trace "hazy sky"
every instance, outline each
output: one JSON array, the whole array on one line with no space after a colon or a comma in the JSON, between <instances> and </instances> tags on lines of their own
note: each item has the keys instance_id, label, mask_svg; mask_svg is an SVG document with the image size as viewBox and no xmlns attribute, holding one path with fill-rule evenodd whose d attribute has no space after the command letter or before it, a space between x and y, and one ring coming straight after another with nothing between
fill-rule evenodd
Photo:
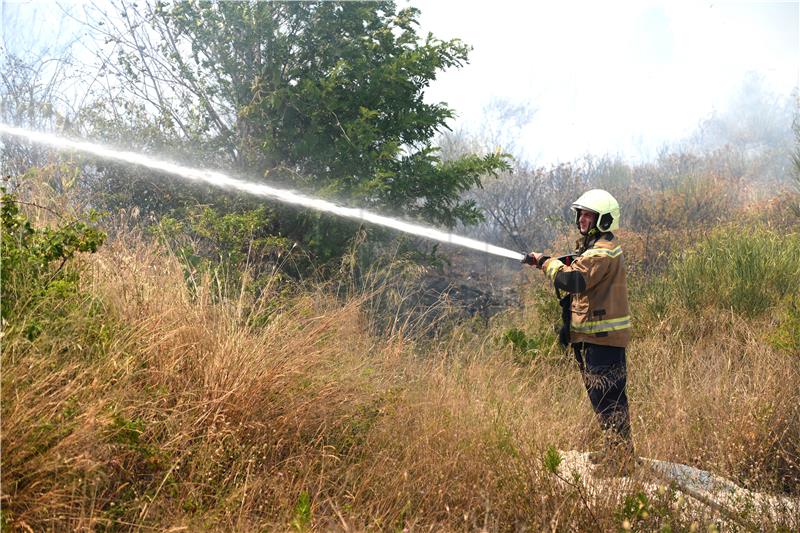
<instances>
[{"instance_id":1,"label":"hazy sky","mask_svg":"<svg viewBox=\"0 0 800 533\"><path fill-rule=\"evenodd\" d=\"M634 160L653 155L658 147L689 135L703 116L724 108L749 71L761 73L774 91L788 96L800 81L800 2L632 1L556 2L413 0L409 3L421 9L421 29L443 39L458 37L474 47L469 65L443 73L427 94L431 101L446 101L460 114L455 127L479 129L483 117L482 108L495 97L529 105L536 112L518 137L527 157L543 164L593 154L615 153Z\"/></svg>"},{"instance_id":2,"label":"hazy sky","mask_svg":"<svg viewBox=\"0 0 800 533\"><path fill-rule=\"evenodd\" d=\"M722 111L749 71L760 73L776 93L788 96L800 83L800 1L749 1L604 1L418 0L397 0L399 8L412 4L420 9L421 34L431 32L440 39L460 38L474 47L469 65L443 73L426 94L429 101L446 101L460 115L452 126L475 131L484 123L483 107L496 98L530 106L535 112L523 130L512 130L510 121L493 127L507 129L527 158L543 165L587 155L618 154L631 160L652 156L660 146L691 134L700 120L716 109ZM68 40L78 27L52 2L24 0L0 0L3 40L17 50ZM82 12L81 2L60 1L67 10Z\"/></svg>"}]
</instances>

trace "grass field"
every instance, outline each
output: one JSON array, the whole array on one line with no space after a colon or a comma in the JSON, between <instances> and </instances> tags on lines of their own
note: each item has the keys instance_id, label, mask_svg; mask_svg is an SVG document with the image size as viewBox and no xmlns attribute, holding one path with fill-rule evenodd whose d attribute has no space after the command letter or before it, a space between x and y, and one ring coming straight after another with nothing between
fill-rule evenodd
<instances>
[{"instance_id":1,"label":"grass field","mask_svg":"<svg viewBox=\"0 0 800 533\"><path fill-rule=\"evenodd\" d=\"M591 450L601 441L573 359L556 345L551 326L558 313L541 275L531 269L517 288L525 304L496 316L487 324L469 320L433 338L410 335L399 324L384 335L375 334L374 289L337 297L328 284L306 284L285 292L277 284L255 299L245 289L234 297L220 297L208 275L187 278L183 264L166 250L132 232L121 234L94 253L70 259L53 283L53 264L36 274L29 269L5 274L2 352L2 522L4 530L320 530L616 530L625 525L637 530L683 530L713 527L720 517L712 510L681 511L678 495L670 490L641 506L637 489L587 500L579 485L564 484L544 465L549 448ZM800 235L762 225L720 227L674 256L664 274L632 276L630 293L636 332L629 350L629 392L635 444L640 455L692 465L724 476L747 488L800 497L800 349L798 333ZM738 509L766 529L790 530L798 525L797 516L781 516L775 522ZM4 262L10 249L4 235Z\"/></svg>"}]
</instances>

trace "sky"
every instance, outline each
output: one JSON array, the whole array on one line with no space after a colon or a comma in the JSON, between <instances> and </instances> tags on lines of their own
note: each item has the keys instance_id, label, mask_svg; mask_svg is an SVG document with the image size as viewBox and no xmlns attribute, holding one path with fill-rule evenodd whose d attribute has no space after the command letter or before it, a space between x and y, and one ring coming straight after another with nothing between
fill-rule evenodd
<instances>
[{"instance_id":1,"label":"sky","mask_svg":"<svg viewBox=\"0 0 800 533\"><path fill-rule=\"evenodd\" d=\"M529 122L518 131L507 123L507 130L528 160L547 165L584 156L611 154L632 161L650 160L662 146L685 139L713 111L723 111L750 72L761 76L775 93L788 96L800 83L800 2L636 1L581 2L577 0L529 2L497 0L475 2L451 0L413 0L399 3L420 8L420 33L432 32L439 39L459 38L473 46L469 65L442 73L427 92L428 101L446 101L459 115L450 127L478 131L486 121L484 107L495 98L526 106L534 112Z\"/></svg>"},{"instance_id":2,"label":"sky","mask_svg":"<svg viewBox=\"0 0 800 533\"><path fill-rule=\"evenodd\" d=\"M661 147L689 136L705 116L724 109L750 72L761 76L777 94L787 96L800 84L800 1L635 1L613 0L594 1L430 0L397 0L398 7L413 6L420 9L420 35L430 32L439 39L459 38L473 47L468 65L441 73L425 94L429 102L446 102L458 114L450 127L476 133L488 124L484 108L497 99L530 109L530 119L519 128L511 121L494 122L489 126L513 140L521 156L541 166L571 160L587 155L616 155L633 162L653 158ZM46 46L48 42L69 41L77 28L54 3L37 0L0 0L1 36L5 43L19 49ZM65 9L82 11L82 2L59 1Z\"/></svg>"}]
</instances>

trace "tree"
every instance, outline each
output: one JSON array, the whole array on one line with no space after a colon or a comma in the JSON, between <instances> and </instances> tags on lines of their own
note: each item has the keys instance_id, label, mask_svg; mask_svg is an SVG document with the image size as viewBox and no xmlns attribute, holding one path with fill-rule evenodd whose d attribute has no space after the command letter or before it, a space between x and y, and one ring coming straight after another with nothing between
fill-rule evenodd
<instances>
[{"instance_id":1,"label":"tree","mask_svg":"<svg viewBox=\"0 0 800 533\"><path fill-rule=\"evenodd\" d=\"M86 81L76 67L73 50L76 39L62 24L51 25L35 24L42 19L42 12L47 6L21 6L4 2L0 7L0 26L14 31L0 32L0 123L41 130L68 129L76 117L77 111L87 94ZM7 135L0 146L0 164L5 176L18 176L31 167L49 166L52 171L48 173L48 183L59 195L74 184L75 171L68 165L63 165L63 157L54 157L51 149Z\"/></svg>"},{"instance_id":2,"label":"tree","mask_svg":"<svg viewBox=\"0 0 800 533\"><path fill-rule=\"evenodd\" d=\"M68 68L70 62L69 51L62 50L59 57L53 57L50 51L39 51L36 58L23 58L13 53L5 45L0 48L0 122L21 127L46 130L65 126L76 114L72 101L68 102L61 90L65 84L71 81ZM19 175L32 166L44 166L51 161L50 150L27 141L9 137L4 138L0 149L3 171L6 175ZM50 184L59 194L67 187L73 172L52 172Z\"/></svg>"},{"instance_id":3,"label":"tree","mask_svg":"<svg viewBox=\"0 0 800 533\"><path fill-rule=\"evenodd\" d=\"M502 154L469 155L443 163L432 140L454 114L445 104L425 102L424 91L442 69L464 65L470 48L458 40L440 41L429 34L422 40L415 30L418 9L396 9L394 2L161 2L142 10L123 1L117 4L120 17L106 16L104 25L90 26L113 48L102 51L103 61L114 58L113 76L143 108L162 121L169 122L184 140L206 147L205 156L248 176L262 176L271 182L303 189L336 200L451 227L458 223L476 223L482 216L473 201L461 199L463 192L480 185L481 177L507 167ZM344 249L343 243L354 234L354 224L279 208L272 230L310 245L321 257L334 257Z\"/></svg>"}]
</instances>

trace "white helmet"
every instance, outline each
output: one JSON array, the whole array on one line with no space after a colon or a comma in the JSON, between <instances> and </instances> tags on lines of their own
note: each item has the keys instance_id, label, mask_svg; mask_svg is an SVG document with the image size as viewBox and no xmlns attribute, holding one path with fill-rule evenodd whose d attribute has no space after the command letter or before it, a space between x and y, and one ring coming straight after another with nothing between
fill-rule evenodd
<instances>
[{"instance_id":1,"label":"white helmet","mask_svg":"<svg viewBox=\"0 0 800 533\"><path fill-rule=\"evenodd\" d=\"M594 189L586 192L582 195L571 205L571 209L575 212L575 221L577 226L581 210L587 210L598 214L596 225L599 230L603 232L607 232L615 230L619 228L620 211L618 202L611 194L604 190L598 189Z\"/></svg>"}]
</instances>

